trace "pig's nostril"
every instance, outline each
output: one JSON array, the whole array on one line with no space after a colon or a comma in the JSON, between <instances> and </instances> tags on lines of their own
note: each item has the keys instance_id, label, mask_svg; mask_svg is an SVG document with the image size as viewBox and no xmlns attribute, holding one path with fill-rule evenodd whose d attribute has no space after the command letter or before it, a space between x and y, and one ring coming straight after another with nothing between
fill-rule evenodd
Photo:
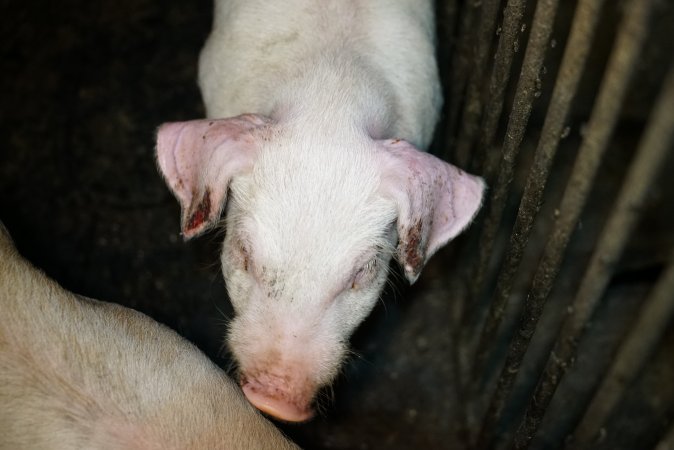
<instances>
[{"instance_id":1,"label":"pig's nostril","mask_svg":"<svg viewBox=\"0 0 674 450\"><path fill-rule=\"evenodd\" d=\"M288 394L273 386L265 386L252 382L245 382L242 386L243 391L250 403L263 412L278 419L289 422L303 422L312 418L314 414L309 402L296 401L290 400Z\"/></svg>"}]
</instances>

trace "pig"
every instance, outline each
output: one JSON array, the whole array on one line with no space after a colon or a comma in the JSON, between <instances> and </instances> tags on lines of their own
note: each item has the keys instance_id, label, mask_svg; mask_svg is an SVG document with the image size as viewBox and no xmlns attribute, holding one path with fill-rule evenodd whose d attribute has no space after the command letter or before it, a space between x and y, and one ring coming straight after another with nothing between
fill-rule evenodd
<instances>
[{"instance_id":1,"label":"pig","mask_svg":"<svg viewBox=\"0 0 674 450\"><path fill-rule=\"evenodd\" d=\"M60 449L288 449L297 448L245 400L238 386L195 347L166 327L135 311L113 304L81 297L65 290L21 257L0 222L0 449Z\"/></svg>"},{"instance_id":2,"label":"pig","mask_svg":"<svg viewBox=\"0 0 674 450\"><path fill-rule=\"evenodd\" d=\"M427 153L443 100L435 57L433 1L427 0L290 0L279 2L264 0L215 0L214 26L199 58L199 84L208 118L163 124L157 131L156 153L159 170L181 206L181 233L188 240L218 225L224 212L225 237L221 257L222 269L235 314L227 330L227 344L238 365L240 383L247 398L261 410L285 421L305 421L313 416L316 392L333 381L347 353L349 337L379 300L392 257L399 262L406 278L413 283L430 257L469 225L481 206L485 182Z\"/></svg>"}]
</instances>

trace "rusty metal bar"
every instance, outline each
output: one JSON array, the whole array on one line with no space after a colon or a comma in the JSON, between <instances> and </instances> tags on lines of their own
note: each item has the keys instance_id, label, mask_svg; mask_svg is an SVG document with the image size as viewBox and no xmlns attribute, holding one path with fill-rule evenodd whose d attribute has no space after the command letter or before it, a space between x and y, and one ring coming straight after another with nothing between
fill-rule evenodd
<instances>
[{"instance_id":1,"label":"rusty metal bar","mask_svg":"<svg viewBox=\"0 0 674 450\"><path fill-rule=\"evenodd\" d=\"M537 85L557 12L558 0L540 0L536 7L519 80L517 85L513 107L508 124L502 151L503 159L497 182L492 195L489 212L481 233L478 263L476 272L473 279L474 287L472 298L476 298L481 287L492 250L497 230L501 221L513 175L514 165L524 135L537 91ZM491 432L493 428L492 416L488 416L483 425L478 440L480 448L487 445L491 439Z\"/></svg>"},{"instance_id":2,"label":"rusty metal bar","mask_svg":"<svg viewBox=\"0 0 674 450\"><path fill-rule=\"evenodd\" d=\"M510 78L514 56L519 46L518 41L518 36L522 28L522 20L525 10L526 4L525 0L509 0L505 8L503 21L500 31L500 36L494 59L494 63L491 73L489 82L487 100L480 129L480 137L470 167L473 172L482 172L482 162L493 144L502 110L505 98L505 94ZM495 170L492 170L484 175L490 182L493 178Z\"/></svg>"},{"instance_id":3,"label":"rusty metal bar","mask_svg":"<svg viewBox=\"0 0 674 450\"><path fill-rule=\"evenodd\" d=\"M674 317L674 254L673 254L666 272L662 275L635 325L621 346L616 358L604 380L586 411L572 438L569 442L571 448L578 447L584 448L589 446L622 396L624 390L636 377L643 367ZM674 96L669 99L674 102Z\"/></svg>"},{"instance_id":4,"label":"rusty metal bar","mask_svg":"<svg viewBox=\"0 0 674 450\"><path fill-rule=\"evenodd\" d=\"M476 19L479 3L468 1L461 12L458 27L458 41L452 57L451 68L451 81L449 84L449 89L447 102L448 126L448 144L445 149L444 155L445 159L451 160L449 153L455 147L452 143L455 137L459 119L460 110L463 103L470 65L472 48L471 43L472 32L473 26ZM456 151L454 151L454 159L456 159Z\"/></svg>"},{"instance_id":5,"label":"rusty metal bar","mask_svg":"<svg viewBox=\"0 0 674 450\"><path fill-rule=\"evenodd\" d=\"M560 381L575 359L577 345L593 313L603 294L627 241L635 226L649 189L663 163L674 140L674 115L671 110L674 100L674 70L669 76L656 106L650 123L638 147L637 154L624 183L613 211L603 231L571 308L571 312L564 322L553 351L554 357L549 358L542 378L527 409L524 419L515 437L515 448L525 448L537 428ZM631 11L625 11L629 20L634 13L634 22L625 24L626 32L619 37L617 49L636 55L645 36L649 13L649 1L635 1ZM588 440L587 433L593 431L584 427L582 437ZM605 403L594 407L599 408L609 407L605 414L610 411L610 405ZM618 370L629 370L637 368L618 367ZM638 334L637 341L647 338ZM618 395L617 391L607 395ZM624 41L627 37L631 38L629 42ZM614 380L618 383L619 388L621 381ZM668 292L665 297L671 297ZM596 420L602 419L597 415ZM662 302L669 302L666 298Z\"/></svg>"},{"instance_id":6,"label":"rusty metal bar","mask_svg":"<svg viewBox=\"0 0 674 450\"><path fill-rule=\"evenodd\" d=\"M559 269L569 238L577 223L578 218L583 208L598 167L618 118L618 113L629 84L641 45L646 33L647 17L645 3L641 0L632 0L625 12L625 19L609 62L596 104L560 207L560 212L550 238L546 245L542 259L535 274L531 289L527 297L518 330L512 338L504 366L502 370L484 420L482 442L487 442L492 427L500 418L505 401L510 392L536 326ZM528 443L531 434L524 433Z\"/></svg>"},{"instance_id":7,"label":"rusty metal bar","mask_svg":"<svg viewBox=\"0 0 674 450\"><path fill-rule=\"evenodd\" d=\"M496 287L482 331L475 357L473 368L474 379L483 370L485 362L489 354L508 302L515 276L518 270L533 226L534 220L539 211L550 168L564 131L564 126L584 68L594 36L599 15L604 0L581 0L577 6L566 46L539 141L510 239L510 244L505 258L500 268Z\"/></svg>"},{"instance_id":8,"label":"rusty metal bar","mask_svg":"<svg viewBox=\"0 0 674 450\"><path fill-rule=\"evenodd\" d=\"M501 0L485 0L482 5L479 26L472 42L478 41L473 54L473 62L470 73L470 78L467 89L459 137L456 148L457 163L464 167L468 165L470 150L473 146L478 130L478 125L483 105L483 83L489 63L488 59L494 34Z\"/></svg>"}]
</instances>

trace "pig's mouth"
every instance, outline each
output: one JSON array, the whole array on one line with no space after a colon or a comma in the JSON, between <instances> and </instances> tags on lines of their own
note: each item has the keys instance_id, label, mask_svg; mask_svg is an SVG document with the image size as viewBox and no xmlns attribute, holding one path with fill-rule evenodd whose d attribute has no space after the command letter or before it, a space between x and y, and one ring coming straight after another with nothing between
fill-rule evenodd
<instances>
[{"instance_id":1,"label":"pig's mouth","mask_svg":"<svg viewBox=\"0 0 674 450\"><path fill-rule=\"evenodd\" d=\"M240 382L243 392L251 404L261 411L277 419L289 422L303 422L311 419L314 415L312 404L314 389L305 385L297 389L284 377L275 376L267 373L260 373L253 377L243 375Z\"/></svg>"}]
</instances>

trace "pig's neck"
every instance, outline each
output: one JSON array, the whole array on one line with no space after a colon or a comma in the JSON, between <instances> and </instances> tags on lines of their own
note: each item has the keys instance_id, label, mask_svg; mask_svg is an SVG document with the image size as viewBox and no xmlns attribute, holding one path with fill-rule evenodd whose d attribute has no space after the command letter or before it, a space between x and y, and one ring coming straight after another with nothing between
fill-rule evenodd
<instances>
[{"instance_id":1,"label":"pig's neck","mask_svg":"<svg viewBox=\"0 0 674 450\"><path fill-rule=\"evenodd\" d=\"M275 103L273 116L278 120L297 127L309 127L329 138L341 139L346 138L345 134L365 135L375 139L402 137L396 135L399 116L395 94L390 84L380 71L365 59L356 55L346 55L327 52L308 59L303 63L298 65L298 70L286 77Z\"/></svg>"}]
</instances>

